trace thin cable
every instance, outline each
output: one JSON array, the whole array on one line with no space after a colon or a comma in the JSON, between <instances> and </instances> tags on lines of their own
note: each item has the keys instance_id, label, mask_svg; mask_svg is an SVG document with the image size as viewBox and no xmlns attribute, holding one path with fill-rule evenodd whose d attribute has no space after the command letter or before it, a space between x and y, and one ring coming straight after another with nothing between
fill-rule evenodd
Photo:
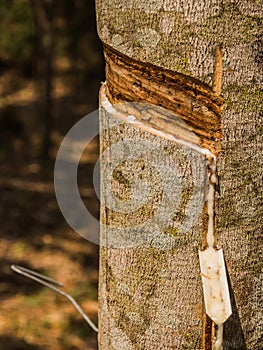
<instances>
[{"instance_id":1,"label":"thin cable","mask_svg":"<svg viewBox=\"0 0 263 350\"><path fill-rule=\"evenodd\" d=\"M49 288L55 292L67 298L74 306L84 319L95 332L99 332L97 327L84 312L80 306L73 297L68 294L65 292L53 286L51 283L62 287L64 286L60 283L48 277L31 270L25 268L17 265L11 265L11 269L17 273L27 277Z\"/></svg>"}]
</instances>

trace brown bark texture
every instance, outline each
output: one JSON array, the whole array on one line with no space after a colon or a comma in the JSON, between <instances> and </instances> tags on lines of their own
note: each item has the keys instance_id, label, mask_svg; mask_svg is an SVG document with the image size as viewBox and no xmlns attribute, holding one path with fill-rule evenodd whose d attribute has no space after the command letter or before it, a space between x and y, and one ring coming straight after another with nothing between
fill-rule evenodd
<instances>
[{"instance_id":1,"label":"brown bark texture","mask_svg":"<svg viewBox=\"0 0 263 350\"><path fill-rule=\"evenodd\" d=\"M206 187L206 166L204 154L190 145L200 145L218 155L218 171L220 187L216 195L216 220L217 244L224 249L233 313L224 325L223 350L260 350L262 346L262 314L260 303L262 296L262 117L262 88L263 58L262 29L263 3L256 0L225 1L211 0L96 0L98 34L105 45L105 59L109 59L108 49L129 60L122 68L119 61L107 65L107 80L100 93L101 113L101 230L99 304L99 350L124 350L205 349L203 322L204 317L198 251L201 247L205 223L204 194ZM213 103L183 90L192 105L205 106L205 112L189 113L183 107L181 112L178 100L182 92L182 85L195 82L199 92L201 87L224 103L224 109ZM153 67L153 71L183 78L176 81L156 78L157 73L147 75L147 67ZM176 128L187 131L182 138L184 142L176 142ZM220 108L219 114L214 114L212 119L205 115L213 104L213 110ZM222 92L219 84L214 73L222 68ZM171 121L177 113L186 125ZM216 58L219 46L222 51L222 64ZM134 105L122 103L122 101L137 101ZM179 107L170 107L176 100ZM132 62L141 68L131 67ZM207 350L213 345L207 342ZM169 89L175 98L169 96ZM152 109L152 104L160 106ZM220 137L220 147L216 146ZM138 83L131 88L133 82Z\"/></svg>"}]
</instances>

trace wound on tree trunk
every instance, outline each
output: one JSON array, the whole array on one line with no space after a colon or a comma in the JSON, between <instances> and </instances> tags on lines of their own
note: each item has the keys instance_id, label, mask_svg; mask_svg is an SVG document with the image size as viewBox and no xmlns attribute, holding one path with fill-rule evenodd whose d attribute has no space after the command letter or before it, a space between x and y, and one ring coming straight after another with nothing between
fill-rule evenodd
<instances>
[{"instance_id":1,"label":"wound on tree trunk","mask_svg":"<svg viewBox=\"0 0 263 350\"><path fill-rule=\"evenodd\" d=\"M137 61L105 45L104 50L106 62L106 77L107 81L106 90L107 96L110 102L114 104L125 101L150 103L168 109L167 113L161 113L157 115L148 115L145 119L140 115L140 111L134 112L137 119L142 121L143 123L175 136L178 136L177 127L177 123L178 117L184 121L189 129L196 134L199 140L199 145L208 149L213 153L217 155L220 150L221 128L221 114L224 107L224 99L218 93L213 91L209 86L194 78L149 64ZM186 141L190 141L186 137Z\"/></svg>"}]
</instances>

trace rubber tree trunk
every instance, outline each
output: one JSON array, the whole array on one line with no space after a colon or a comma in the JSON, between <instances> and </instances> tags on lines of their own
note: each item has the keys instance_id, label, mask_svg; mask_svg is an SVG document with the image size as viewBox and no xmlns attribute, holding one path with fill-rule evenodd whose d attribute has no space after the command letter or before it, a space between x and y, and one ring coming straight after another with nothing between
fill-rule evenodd
<instances>
[{"instance_id":1,"label":"rubber tree trunk","mask_svg":"<svg viewBox=\"0 0 263 350\"><path fill-rule=\"evenodd\" d=\"M97 0L97 23L99 36L105 45L105 56L107 63L107 79L100 92L101 109L101 235L99 291L99 350L166 349L213 349L213 330L205 329L209 322L204 314L198 254L206 224L206 215L202 189L206 187L205 158L193 144L209 150L217 156L220 189L216 195L216 225L218 246L223 247L228 274L233 314L225 324L223 349L262 349L262 313L259 306L262 288L262 258L260 245L262 228L262 119L262 24L263 10L260 1L241 0L237 1L192 0L188 1L156 0ZM151 103L165 107L141 118L138 110L149 111L151 107L124 105L114 108L114 103L127 100ZM176 128L191 131L184 139L192 142L177 142ZM177 110L180 117L184 115L185 128L172 119ZM182 88L185 94L179 104ZM214 114L206 113L210 106ZM168 93L176 97L176 104ZM222 51L222 65L219 56ZM191 112L183 112L189 107ZM222 91L220 78L222 72Z\"/></svg>"}]
</instances>

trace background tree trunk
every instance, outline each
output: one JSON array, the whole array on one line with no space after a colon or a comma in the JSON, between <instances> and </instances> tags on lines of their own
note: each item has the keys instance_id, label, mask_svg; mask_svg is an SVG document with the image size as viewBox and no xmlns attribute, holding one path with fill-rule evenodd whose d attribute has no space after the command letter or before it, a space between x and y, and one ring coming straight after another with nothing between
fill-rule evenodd
<instances>
[{"instance_id":1,"label":"background tree trunk","mask_svg":"<svg viewBox=\"0 0 263 350\"><path fill-rule=\"evenodd\" d=\"M36 45L37 63L38 86L37 86L39 97L43 102L43 106L42 110L41 119L43 133L41 156L45 159L50 156L51 140L51 136L53 120L52 113L52 90L53 78L54 40L54 25L53 21L54 11L54 1L31 0L31 5L34 18L37 41Z\"/></svg>"},{"instance_id":2,"label":"background tree trunk","mask_svg":"<svg viewBox=\"0 0 263 350\"><path fill-rule=\"evenodd\" d=\"M262 115L262 4L258 1L191 1L149 0L121 1L97 0L97 15L98 31L102 42L119 52L137 60L184 74L212 86L213 67L216 47L223 46L223 79L222 94L226 102L222 118L222 151L219 155L218 168L220 183L220 193L216 199L216 212L218 245L223 247L228 272L233 313L224 328L224 350L237 349L260 349L262 342L262 316L259 305L262 283L260 242L262 227L262 127L260 123ZM119 349L202 349L202 293L197 250L201 245L203 223L200 215L192 227L182 230L196 183L191 172L193 165L189 160L195 159L195 170L201 180L204 159L199 153L129 124L117 123L118 117L104 109L101 114L101 152L103 156L101 167L102 176L101 201L102 205L101 224L101 242L105 244L100 251L100 274L99 349ZM152 218L163 199L162 192L170 176L162 171L163 153L171 158L180 174L182 189L180 203L175 215L171 200L165 207L165 213L160 213L161 226L148 224L147 229L134 230L135 226ZM147 206L131 215L122 215L107 208L108 187L124 202L130 198L132 180L138 178L147 184L150 194ZM118 151L112 150L113 145L128 139L143 147L144 142L153 142L161 152L159 159L159 172L146 165L155 163L146 151L145 158L132 161L123 158L121 163ZM131 246L124 248L121 243L136 234L140 243L132 242ZM111 164L118 164L109 183L109 174ZM171 219L167 221L167 210L171 215Z\"/></svg>"}]
</instances>

